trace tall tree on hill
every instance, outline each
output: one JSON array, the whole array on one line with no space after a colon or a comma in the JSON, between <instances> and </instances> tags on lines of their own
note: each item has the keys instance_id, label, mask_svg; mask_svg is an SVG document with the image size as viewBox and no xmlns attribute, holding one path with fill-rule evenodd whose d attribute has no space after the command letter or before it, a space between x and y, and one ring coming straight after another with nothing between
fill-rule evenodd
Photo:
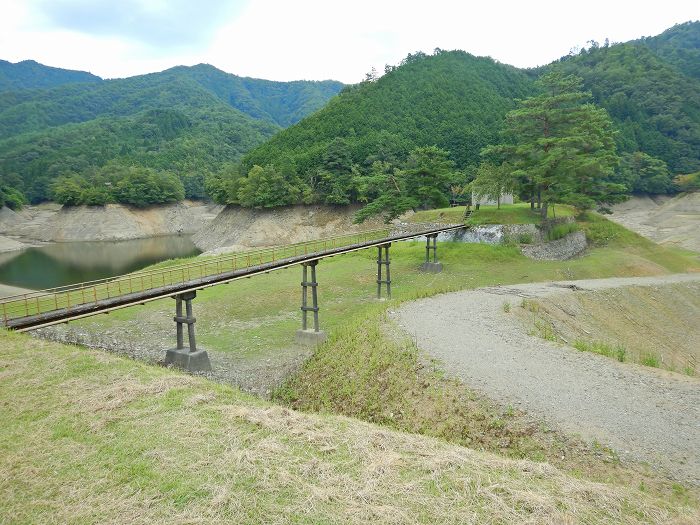
<instances>
[{"instance_id":1,"label":"tall tree on hill","mask_svg":"<svg viewBox=\"0 0 700 525\"><path fill-rule=\"evenodd\" d=\"M616 154L612 124L606 111L588 102L592 95L582 91L582 79L572 75L567 76L555 71L543 76L537 81L542 93L522 101L519 108L507 113L504 133L510 142L485 148L484 154L499 156L512 165L514 176L522 179L536 191L542 200L541 215L546 219L549 205L557 203L571 204L583 209L588 209L600 202L612 202L620 199L626 188L622 185L608 182L619 159Z\"/></svg>"},{"instance_id":2,"label":"tall tree on hill","mask_svg":"<svg viewBox=\"0 0 700 525\"><path fill-rule=\"evenodd\" d=\"M328 145L323 158L323 167L317 171L318 182L317 183L317 189L324 203L328 204L345 205L350 203L353 197L352 192L353 167L350 149L347 142L343 138L337 137Z\"/></svg>"}]
</instances>

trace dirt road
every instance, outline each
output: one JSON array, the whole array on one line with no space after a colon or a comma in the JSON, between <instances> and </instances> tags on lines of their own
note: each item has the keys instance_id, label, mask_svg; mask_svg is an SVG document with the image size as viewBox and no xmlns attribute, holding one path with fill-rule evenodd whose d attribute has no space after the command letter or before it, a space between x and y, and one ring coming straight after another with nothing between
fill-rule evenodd
<instances>
[{"instance_id":1,"label":"dirt road","mask_svg":"<svg viewBox=\"0 0 700 525\"><path fill-rule=\"evenodd\" d=\"M420 348L442 361L447 372L460 378L471 387L504 404L518 407L566 432L580 434L584 439L597 441L614 449L622 458L646 462L679 480L700 484L700 379L643 366L625 363L529 335L522 321L503 305L519 305L524 298L544 297L560 293L576 293L568 285L575 284L579 289L594 290L634 285L659 285L700 280L700 273L645 278L620 278L551 283L540 283L488 288L447 294L406 304L391 315L401 327L416 340ZM700 331L699 324L686 327L690 331Z\"/></svg>"}]
</instances>

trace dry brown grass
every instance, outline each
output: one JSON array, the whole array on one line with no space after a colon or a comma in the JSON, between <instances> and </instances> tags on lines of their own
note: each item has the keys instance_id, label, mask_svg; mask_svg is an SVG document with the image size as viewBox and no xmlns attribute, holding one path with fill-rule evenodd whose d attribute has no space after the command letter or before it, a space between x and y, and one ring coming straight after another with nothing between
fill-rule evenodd
<instances>
[{"instance_id":1,"label":"dry brown grass","mask_svg":"<svg viewBox=\"0 0 700 525\"><path fill-rule=\"evenodd\" d=\"M572 345L589 346L597 344L624 352L621 360L642 364L648 359L659 367L691 375L700 374L700 329L697 321L700 314L700 283L689 282L659 286L631 286L613 289L555 295L547 298L529 301L528 309L535 308L541 321L549 325L558 339ZM521 309L516 309L524 319L532 319L532 314Z\"/></svg>"},{"instance_id":2,"label":"dry brown grass","mask_svg":"<svg viewBox=\"0 0 700 525\"><path fill-rule=\"evenodd\" d=\"M91 351L2 333L0 337L0 486L0 523L569 523L696 523L700 516L692 503L678 500L671 502L637 488L577 479L548 464L511 460L425 437L397 432L345 417L308 415L271 405L207 381Z\"/></svg>"}]
</instances>

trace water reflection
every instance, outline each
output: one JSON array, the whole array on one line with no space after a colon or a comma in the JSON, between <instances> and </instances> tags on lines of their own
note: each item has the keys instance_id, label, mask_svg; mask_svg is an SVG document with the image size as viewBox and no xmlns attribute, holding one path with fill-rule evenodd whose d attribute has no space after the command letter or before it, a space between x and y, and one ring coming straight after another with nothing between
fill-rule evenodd
<instances>
[{"instance_id":1,"label":"water reflection","mask_svg":"<svg viewBox=\"0 0 700 525\"><path fill-rule=\"evenodd\" d=\"M24 288L41 289L114 276L134 271L166 259L196 255L200 253L188 236L166 236L146 239L114 242L82 242L60 243L28 249L21 252L14 252L12 257L0 258L0 283Z\"/></svg>"}]
</instances>

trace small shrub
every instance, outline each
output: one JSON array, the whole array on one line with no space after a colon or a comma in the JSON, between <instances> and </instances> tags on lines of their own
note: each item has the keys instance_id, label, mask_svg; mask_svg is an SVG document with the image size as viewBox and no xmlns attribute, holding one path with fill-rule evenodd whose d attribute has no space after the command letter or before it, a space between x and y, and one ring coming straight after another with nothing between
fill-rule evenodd
<instances>
[{"instance_id":1,"label":"small shrub","mask_svg":"<svg viewBox=\"0 0 700 525\"><path fill-rule=\"evenodd\" d=\"M548 241L554 241L562 238L571 233L578 231L579 229L578 225L572 222L570 223L565 223L556 225L549 230L546 237Z\"/></svg>"},{"instance_id":2,"label":"small shrub","mask_svg":"<svg viewBox=\"0 0 700 525\"><path fill-rule=\"evenodd\" d=\"M642 364L646 366L657 368L661 367L660 366L660 362L658 356L657 356L653 354L647 354L642 358L641 363Z\"/></svg>"},{"instance_id":3,"label":"small shrub","mask_svg":"<svg viewBox=\"0 0 700 525\"><path fill-rule=\"evenodd\" d=\"M625 348L621 345L617 345L615 349L615 356L619 362L624 362L626 357L626 352Z\"/></svg>"},{"instance_id":4,"label":"small shrub","mask_svg":"<svg viewBox=\"0 0 700 525\"><path fill-rule=\"evenodd\" d=\"M503 302L503 310L505 313L509 313L511 310L511 306L509 302L505 302L504 304Z\"/></svg>"},{"instance_id":5,"label":"small shrub","mask_svg":"<svg viewBox=\"0 0 700 525\"><path fill-rule=\"evenodd\" d=\"M557 341L556 333L552 324L548 322L546 322L539 320L535 320L533 334L543 339L554 342Z\"/></svg>"},{"instance_id":6,"label":"small shrub","mask_svg":"<svg viewBox=\"0 0 700 525\"><path fill-rule=\"evenodd\" d=\"M530 233L522 233L518 235L518 242L521 244L533 244L534 240L533 235Z\"/></svg>"}]
</instances>

